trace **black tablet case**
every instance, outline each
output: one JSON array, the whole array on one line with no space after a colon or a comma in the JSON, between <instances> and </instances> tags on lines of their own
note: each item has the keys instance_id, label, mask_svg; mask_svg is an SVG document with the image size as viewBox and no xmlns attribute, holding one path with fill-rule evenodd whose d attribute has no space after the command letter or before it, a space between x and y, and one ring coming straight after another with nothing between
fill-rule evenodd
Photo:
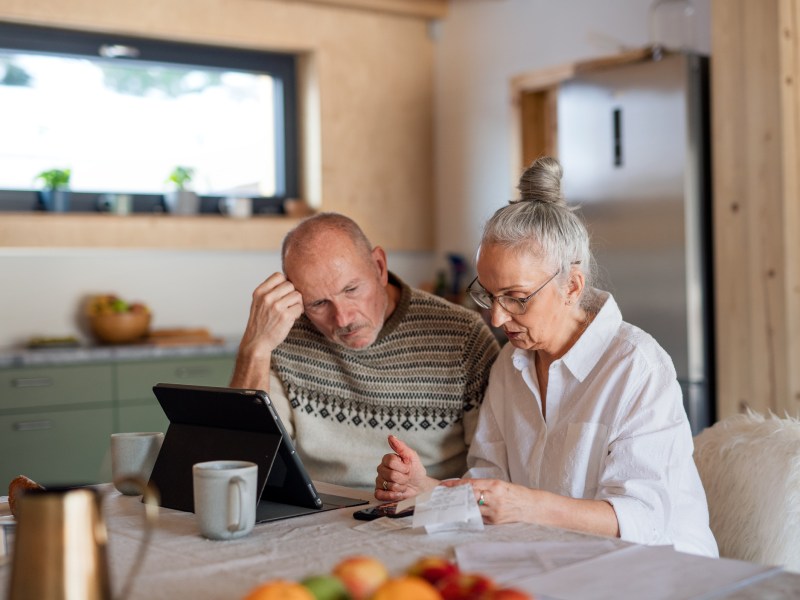
<instances>
[{"instance_id":1,"label":"black tablet case","mask_svg":"<svg viewBox=\"0 0 800 600\"><path fill-rule=\"evenodd\" d=\"M161 493L161 506L193 513L193 487L192 464L211 460L247 460L258 464L257 495L259 499L255 521L261 522L349 506L361 505L367 502L317 492L266 392L255 390L159 383L153 387L154 393L170 423L150 479Z\"/></svg>"}]
</instances>

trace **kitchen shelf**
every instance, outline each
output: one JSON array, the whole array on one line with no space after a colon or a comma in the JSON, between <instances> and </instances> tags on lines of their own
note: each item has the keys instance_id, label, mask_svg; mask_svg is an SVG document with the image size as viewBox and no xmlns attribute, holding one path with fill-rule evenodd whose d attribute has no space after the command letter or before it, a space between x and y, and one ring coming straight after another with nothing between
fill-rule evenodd
<instances>
[{"instance_id":1,"label":"kitchen shelf","mask_svg":"<svg viewBox=\"0 0 800 600\"><path fill-rule=\"evenodd\" d=\"M162 214L132 215L120 216L101 213L93 214L57 214L37 212L0 213L0 247L121 248L208 250L278 250L284 235L300 221L286 216L269 215L238 219L214 215L180 216Z\"/></svg>"}]
</instances>

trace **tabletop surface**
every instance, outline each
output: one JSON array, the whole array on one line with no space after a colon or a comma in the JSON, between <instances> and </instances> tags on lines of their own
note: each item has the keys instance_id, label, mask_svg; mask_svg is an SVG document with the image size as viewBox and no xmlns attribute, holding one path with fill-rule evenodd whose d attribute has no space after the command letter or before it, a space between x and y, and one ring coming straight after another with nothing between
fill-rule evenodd
<instances>
[{"instance_id":1,"label":"tabletop surface","mask_svg":"<svg viewBox=\"0 0 800 600\"><path fill-rule=\"evenodd\" d=\"M428 534L421 528L406 528L378 533L355 528L364 523L351 518L356 508L347 508L258 525L248 537L227 541L212 541L199 536L194 514L161 508L159 512L159 520L140 572L134 584L130 598L154 600L181 597L203 600L243 598L254 586L274 578L298 580L310 575L329 572L345 555L371 555L381 560L393 575L399 575L418 558L425 555L441 555L453 558L454 548L475 542L589 541L603 539L570 531L525 524L487 526L481 531ZM99 486L105 495L103 506L109 537L108 557L112 583L115 593L121 587L135 558L143 526L144 507L137 496L121 496L110 484ZM779 571L745 587L702 596L738 599L800 598L800 574ZM0 597L7 597L11 567L9 562L0 568ZM319 483L320 492L342 493L343 489ZM374 501L370 493L350 491L350 495ZM9 514L8 503L0 503L0 516ZM612 544L621 548L630 545L613 539ZM687 557L671 550L669 555ZM697 557L696 561L714 561Z\"/></svg>"}]
</instances>

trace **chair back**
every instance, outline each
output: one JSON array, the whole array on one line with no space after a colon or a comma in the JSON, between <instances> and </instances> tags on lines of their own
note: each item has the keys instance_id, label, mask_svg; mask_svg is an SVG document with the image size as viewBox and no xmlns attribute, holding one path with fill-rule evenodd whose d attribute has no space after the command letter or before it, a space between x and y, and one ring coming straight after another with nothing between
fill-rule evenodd
<instances>
[{"instance_id":1,"label":"chair back","mask_svg":"<svg viewBox=\"0 0 800 600\"><path fill-rule=\"evenodd\" d=\"M720 556L770 565L779 565L789 570L800 572L800 420L772 415L766 417L750 412L725 419L699 433L694 439L694 457L706 494L709 506L710 526L719 546Z\"/></svg>"}]
</instances>

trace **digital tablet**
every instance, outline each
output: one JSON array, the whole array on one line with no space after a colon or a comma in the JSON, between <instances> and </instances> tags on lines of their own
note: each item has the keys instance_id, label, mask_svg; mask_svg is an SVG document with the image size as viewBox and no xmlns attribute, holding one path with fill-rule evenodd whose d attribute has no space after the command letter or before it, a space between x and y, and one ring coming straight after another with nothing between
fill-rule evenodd
<instances>
[{"instance_id":1,"label":"digital tablet","mask_svg":"<svg viewBox=\"0 0 800 600\"><path fill-rule=\"evenodd\" d=\"M262 522L332 509L365 504L363 500L318 493L266 392L257 390L158 383L152 389L170 423L150 479L161 493L161 506L193 512L192 464L210 460L248 460L258 464L258 480L256 522Z\"/></svg>"}]
</instances>

